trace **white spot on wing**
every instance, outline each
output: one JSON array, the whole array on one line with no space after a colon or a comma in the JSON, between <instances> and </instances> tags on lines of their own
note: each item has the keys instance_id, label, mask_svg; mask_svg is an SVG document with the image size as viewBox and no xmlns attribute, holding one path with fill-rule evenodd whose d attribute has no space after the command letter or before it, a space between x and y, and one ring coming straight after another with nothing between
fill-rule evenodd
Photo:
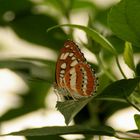
<instances>
[{"instance_id":1,"label":"white spot on wing","mask_svg":"<svg viewBox=\"0 0 140 140\"><path fill-rule=\"evenodd\" d=\"M71 89L76 90L76 73L75 68L72 68L70 71L71 76L70 77L70 85Z\"/></svg>"},{"instance_id":2,"label":"white spot on wing","mask_svg":"<svg viewBox=\"0 0 140 140\"><path fill-rule=\"evenodd\" d=\"M60 84L62 84L63 80L64 79L60 78Z\"/></svg>"},{"instance_id":3,"label":"white spot on wing","mask_svg":"<svg viewBox=\"0 0 140 140\"><path fill-rule=\"evenodd\" d=\"M74 54L75 53L70 53L69 55L71 58Z\"/></svg>"},{"instance_id":4,"label":"white spot on wing","mask_svg":"<svg viewBox=\"0 0 140 140\"><path fill-rule=\"evenodd\" d=\"M87 80L88 76L87 78L87 72L83 69L85 68L82 68L83 78L83 88L82 86L83 93L84 95L88 95L86 94L87 86Z\"/></svg>"},{"instance_id":5,"label":"white spot on wing","mask_svg":"<svg viewBox=\"0 0 140 140\"><path fill-rule=\"evenodd\" d=\"M66 69L66 63L63 63L61 66L62 69Z\"/></svg>"},{"instance_id":6,"label":"white spot on wing","mask_svg":"<svg viewBox=\"0 0 140 140\"><path fill-rule=\"evenodd\" d=\"M67 48L70 46L68 45L64 46Z\"/></svg>"},{"instance_id":7,"label":"white spot on wing","mask_svg":"<svg viewBox=\"0 0 140 140\"><path fill-rule=\"evenodd\" d=\"M85 72L84 75L84 79L87 80L87 76Z\"/></svg>"},{"instance_id":8,"label":"white spot on wing","mask_svg":"<svg viewBox=\"0 0 140 140\"><path fill-rule=\"evenodd\" d=\"M83 89L86 90L86 84L84 83Z\"/></svg>"},{"instance_id":9,"label":"white spot on wing","mask_svg":"<svg viewBox=\"0 0 140 140\"><path fill-rule=\"evenodd\" d=\"M73 60L77 59L73 56L72 59Z\"/></svg>"},{"instance_id":10,"label":"white spot on wing","mask_svg":"<svg viewBox=\"0 0 140 140\"><path fill-rule=\"evenodd\" d=\"M84 82L84 84L87 84L87 79L85 79Z\"/></svg>"},{"instance_id":11,"label":"white spot on wing","mask_svg":"<svg viewBox=\"0 0 140 140\"><path fill-rule=\"evenodd\" d=\"M64 55L64 53L62 53L60 57L60 59L63 59Z\"/></svg>"},{"instance_id":12,"label":"white spot on wing","mask_svg":"<svg viewBox=\"0 0 140 140\"><path fill-rule=\"evenodd\" d=\"M63 74L59 74L61 75L59 76L63 78L65 76Z\"/></svg>"},{"instance_id":13,"label":"white spot on wing","mask_svg":"<svg viewBox=\"0 0 140 140\"><path fill-rule=\"evenodd\" d=\"M70 80L70 84L71 88L75 90L76 88L76 77L75 77Z\"/></svg>"},{"instance_id":14,"label":"white spot on wing","mask_svg":"<svg viewBox=\"0 0 140 140\"><path fill-rule=\"evenodd\" d=\"M71 76L73 73L77 73L75 71L75 68L71 68L70 71Z\"/></svg>"},{"instance_id":15,"label":"white spot on wing","mask_svg":"<svg viewBox=\"0 0 140 140\"><path fill-rule=\"evenodd\" d=\"M67 53L62 53L60 57L61 60L65 60L69 55L69 52L65 52Z\"/></svg>"},{"instance_id":16,"label":"white spot on wing","mask_svg":"<svg viewBox=\"0 0 140 140\"><path fill-rule=\"evenodd\" d=\"M78 65L78 61L76 60L74 60L71 64L70 66L72 67L76 65L77 63Z\"/></svg>"},{"instance_id":17,"label":"white spot on wing","mask_svg":"<svg viewBox=\"0 0 140 140\"><path fill-rule=\"evenodd\" d=\"M65 70L61 70L60 73L63 74L65 73Z\"/></svg>"}]
</instances>

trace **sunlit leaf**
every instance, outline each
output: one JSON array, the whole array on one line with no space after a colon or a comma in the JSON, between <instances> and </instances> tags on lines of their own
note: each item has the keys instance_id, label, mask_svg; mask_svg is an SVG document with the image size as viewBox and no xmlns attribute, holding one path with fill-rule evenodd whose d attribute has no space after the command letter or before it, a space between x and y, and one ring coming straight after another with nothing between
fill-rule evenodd
<instances>
[{"instance_id":1,"label":"sunlit leaf","mask_svg":"<svg viewBox=\"0 0 140 140\"><path fill-rule=\"evenodd\" d=\"M111 100L122 101L124 102L127 97L133 92L140 81L140 77L132 79L125 79L119 80L111 84L104 89L97 97L99 99Z\"/></svg>"},{"instance_id":2,"label":"sunlit leaf","mask_svg":"<svg viewBox=\"0 0 140 140\"><path fill-rule=\"evenodd\" d=\"M134 118L135 120L135 122L140 132L140 115L139 114L135 114Z\"/></svg>"},{"instance_id":3,"label":"sunlit leaf","mask_svg":"<svg viewBox=\"0 0 140 140\"><path fill-rule=\"evenodd\" d=\"M65 119L65 123L68 125L70 122L82 108L93 98L88 98L86 99L82 99L78 101L70 100L62 102L57 102L56 108L62 113Z\"/></svg>"},{"instance_id":4,"label":"sunlit leaf","mask_svg":"<svg viewBox=\"0 0 140 140\"><path fill-rule=\"evenodd\" d=\"M65 14L65 8L62 0L47 0L47 1L44 1L44 4L48 6L50 6L53 7L56 10L56 12L58 12L64 15ZM58 13L57 14L58 14Z\"/></svg>"},{"instance_id":5,"label":"sunlit leaf","mask_svg":"<svg viewBox=\"0 0 140 140\"><path fill-rule=\"evenodd\" d=\"M109 25L114 33L123 40L128 41L140 47L140 37L139 39L140 33L140 9L140 1L138 0L122 0L121 2L116 5L112 8L108 17L108 21Z\"/></svg>"},{"instance_id":6,"label":"sunlit leaf","mask_svg":"<svg viewBox=\"0 0 140 140\"><path fill-rule=\"evenodd\" d=\"M70 24L63 24L61 25L57 25L52 27L47 30L49 33L50 30L64 26L66 26L79 29L84 31L89 36L103 47L115 55L117 55L117 54L116 50L115 50L110 42L103 36L94 30L88 27L80 25Z\"/></svg>"},{"instance_id":7,"label":"sunlit leaf","mask_svg":"<svg viewBox=\"0 0 140 140\"><path fill-rule=\"evenodd\" d=\"M126 42L125 44L124 57L125 62L128 66L128 67L134 71L135 71L135 67L133 55L133 50L131 44L132 43Z\"/></svg>"},{"instance_id":8,"label":"sunlit leaf","mask_svg":"<svg viewBox=\"0 0 140 140\"><path fill-rule=\"evenodd\" d=\"M119 131L116 133L116 137L120 139L127 140L139 140L140 136L140 134L138 130L129 130L131 131L123 132Z\"/></svg>"},{"instance_id":9,"label":"sunlit leaf","mask_svg":"<svg viewBox=\"0 0 140 140\"><path fill-rule=\"evenodd\" d=\"M29 140L65 140L65 139L57 135L48 135L46 136L27 136L26 139Z\"/></svg>"},{"instance_id":10,"label":"sunlit leaf","mask_svg":"<svg viewBox=\"0 0 140 140\"><path fill-rule=\"evenodd\" d=\"M95 6L93 2L84 0L74 0L72 7L74 10L77 9L90 8L92 8L92 10L95 9L96 6Z\"/></svg>"},{"instance_id":11,"label":"sunlit leaf","mask_svg":"<svg viewBox=\"0 0 140 140\"><path fill-rule=\"evenodd\" d=\"M114 136L115 132L113 128L107 126L95 127L90 128L92 127L80 126L52 126L54 127L49 127L37 128L24 130L17 132L13 132L5 135L9 135L24 136L37 136L54 135L58 135L75 134L86 134L95 135L99 135Z\"/></svg>"}]
</instances>

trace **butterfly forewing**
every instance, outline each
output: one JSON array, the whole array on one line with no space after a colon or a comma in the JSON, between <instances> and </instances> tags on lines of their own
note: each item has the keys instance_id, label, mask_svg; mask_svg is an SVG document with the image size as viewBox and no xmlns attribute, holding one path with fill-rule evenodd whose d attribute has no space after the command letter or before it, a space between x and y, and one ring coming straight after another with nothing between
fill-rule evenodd
<instances>
[{"instance_id":1,"label":"butterfly forewing","mask_svg":"<svg viewBox=\"0 0 140 140\"><path fill-rule=\"evenodd\" d=\"M68 91L68 95L72 97L72 98L76 98L88 96L91 96L96 89L97 81L94 71L87 62L83 54L78 47L73 41L68 40L68 41L65 42L64 46L61 50L56 65L56 86L59 90L60 91L65 91L64 95L65 97Z\"/></svg>"},{"instance_id":2,"label":"butterfly forewing","mask_svg":"<svg viewBox=\"0 0 140 140\"><path fill-rule=\"evenodd\" d=\"M64 82L63 79L66 72L68 71L77 64L82 61L83 63L85 60L84 56L81 52L77 45L72 41L68 40L69 41L66 41L63 48L61 49L60 54L58 58L58 60L56 66L56 81L58 85L58 86L62 87L64 86Z\"/></svg>"}]
</instances>

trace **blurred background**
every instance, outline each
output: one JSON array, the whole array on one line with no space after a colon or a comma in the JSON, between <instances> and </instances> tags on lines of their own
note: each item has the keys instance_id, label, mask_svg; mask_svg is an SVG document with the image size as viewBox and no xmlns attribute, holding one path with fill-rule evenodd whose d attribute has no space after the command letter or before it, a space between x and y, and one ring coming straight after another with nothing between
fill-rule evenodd
<instances>
[{"instance_id":1,"label":"blurred background","mask_svg":"<svg viewBox=\"0 0 140 140\"><path fill-rule=\"evenodd\" d=\"M121 46L123 42L113 35L107 24L107 14L111 7L116 4L119 0L46 0L0 0L0 132L3 134L28 128L59 125L66 125L63 117L55 108L57 98L53 90L53 84L55 80L55 65L59 51L63 46L64 41L69 38L74 38L77 44L81 45L81 49L88 61L94 65L97 69L97 74L102 74L102 78L106 86L110 81L110 79L104 75L98 68L98 63L94 54L94 53L84 47L84 44L90 43L89 39L84 32L67 28L60 28L53 30L48 33L45 31L50 27L60 24L68 23L84 25L91 27L99 32L109 39L113 38L113 41L119 41L118 49L121 54L123 50ZM106 112L107 114L106 123L119 130L127 130L136 128L133 118L133 115L138 112L124 104L123 107L116 107L115 113L111 112ZM0 140L32 140L36 138L15 137L10 136L6 137L0 137ZM132 77L132 73L122 61L123 70L127 72L127 77ZM64 136L65 139L73 139L84 138L78 135L76 136ZM117 79L121 79L121 75L116 71ZM112 58L107 57L109 61ZM109 139L109 137L105 137L104 139ZM50 138L54 140L59 138ZM74 122L70 123L74 125Z\"/></svg>"}]
</instances>

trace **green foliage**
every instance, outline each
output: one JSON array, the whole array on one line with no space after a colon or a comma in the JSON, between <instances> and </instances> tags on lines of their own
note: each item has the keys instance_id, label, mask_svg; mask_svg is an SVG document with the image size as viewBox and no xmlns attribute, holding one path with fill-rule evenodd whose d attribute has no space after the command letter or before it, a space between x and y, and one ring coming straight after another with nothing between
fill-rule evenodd
<instances>
[{"instance_id":1,"label":"green foliage","mask_svg":"<svg viewBox=\"0 0 140 140\"><path fill-rule=\"evenodd\" d=\"M57 135L49 135L45 136L27 136L26 139L29 140L42 140L40 139L45 140L45 139L52 140L65 140L65 139Z\"/></svg>"},{"instance_id":2,"label":"green foliage","mask_svg":"<svg viewBox=\"0 0 140 140\"><path fill-rule=\"evenodd\" d=\"M90 98L86 98L88 99L82 99L78 101L71 100L63 102L57 102L57 105L56 106L58 110L62 113L65 118L65 123L68 125L70 122L82 108L92 99Z\"/></svg>"},{"instance_id":3,"label":"green foliage","mask_svg":"<svg viewBox=\"0 0 140 140\"><path fill-rule=\"evenodd\" d=\"M63 101L54 102L57 108L65 118L65 122L67 125L73 120L75 125L71 126L57 126L29 129L16 132L12 132L3 136L11 135L20 136L25 136L27 140L49 139L53 140L65 140L59 135L74 134L80 134L84 136L83 140L90 139L96 135L102 138L102 136L112 136L121 139L139 139L140 133L140 115L136 114L134 117L138 130L134 131L130 130L131 133L118 131L109 126L106 126L107 119L117 111L130 106L134 107L138 111L140 111L140 60L138 56L140 53L140 9L140 0L123 0L113 6L103 9L97 6L94 2L83 0L44 0L36 2L28 0L0 0L0 27L4 29L7 27L13 31L19 38L33 44L39 45L45 49L50 49L57 54L63 46L65 40L73 38L75 41L74 34L75 29L82 30L87 35L87 42L85 43L81 40L81 46L86 47L95 57L98 63L90 63L96 70L97 75L99 78L99 85L97 93L96 95L88 98L83 98L75 101L71 99ZM26 94L17 94L22 101L21 105L19 107L10 109L1 115L0 120L2 123L27 114L42 108L47 110L48 109L45 104L46 97L55 80L55 64L54 59L45 60L44 58L29 57L19 57L13 58L9 56L5 58L0 57L0 68L6 68L11 70L23 79L29 90L24 92ZM88 25L84 26L83 25L71 24L71 16L76 13L80 14L81 11L89 15ZM126 77L127 73L120 64L119 56L123 56L123 60L130 69L133 70L133 77ZM114 71L115 64L119 70L118 72ZM60 24L63 20L65 24ZM4 50L0 50L2 54ZM138 57L138 61L134 60ZM42 9L39 7L45 7ZM66 26L68 30L65 30Z\"/></svg>"},{"instance_id":4,"label":"green foliage","mask_svg":"<svg viewBox=\"0 0 140 140\"><path fill-rule=\"evenodd\" d=\"M130 43L126 42L125 44L124 57L125 62L129 67L131 69L134 71L135 71L135 66L134 62L133 53L132 47Z\"/></svg>"},{"instance_id":5,"label":"green foliage","mask_svg":"<svg viewBox=\"0 0 140 140\"><path fill-rule=\"evenodd\" d=\"M119 4L113 7L110 12L109 15L108 21L110 26L112 30L117 36L126 41L133 43L139 47L140 45L140 40L138 36L140 35L140 30L139 26L140 22L140 14L139 10L140 6L140 1L138 0L130 1L132 0L122 0Z\"/></svg>"},{"instance_id":6,"label":"green foliage","mask_svg":"<svg viewBox=\"0 0 140 140\"><path fill-rule=\"evenodd\" d=\"M97 98L101 99L112 100L125 101L126 98L129 97L132 92L133 92L140 81L140 77L133 79L125 79L119 80L115 82L114 82L105 88Z\"/></svg>"},{"instance_id":7,"label":"green foliage","mask_svg":"<svg viewBox=\"0 0 140 140\"><path fill-rule=\"evenodd\" d=\"M121 101L125 102L125 99L130 96L130 95L134 90L139 82L140 82L140 78L137 78L133 79L125 79L118 81L115 82L111 84L102 91L96 98L100 100L108 100ZM92 97L93 98L82 99L78 101L70 100L63 102L57 102L56 108L62 113L65 118L65 121L67 125L70 123L70 122L81 109L89 102L94 98ZM94 103L94 100L93 101Z\"/></svg>"},{"instance_id":8,"label":"green foliage","mask_svg":"<svg viewBox=\"0 0 140 140\"><path fill-rule=\"evenodd\" d=\"M137 126L140 132L140 115L136 114L135 114L134 118Z\"/></svg>"},{"instance_id":9,"label":"green foliage","mask_svg":"<svg viewBox=\"0 0 140 140\"><path fill-rule=\"evenodd\" d=\"M66 24L62 25L55 26L51 28L50 28L47 30L48 32L53 29L56 28L63 26L68 26L73 28L77 28L86 32L88 36L89 36L103 47L108 50L115 55L116 53L115 49L113 48L112 44L109 43L111 42L107 42L109 41L105 39L102 35L97 32L96 31L84 26L78 25L69 24Z\"/></svg>"},{"instance_id":10,"label":"green foliage","mask_svg":"<svg viewBox=\"0 0 140 140\"><path fill-rule=\"evenodd\" d=\"M68 127L60 126L56 126L52 127L47 127L35 129L29 129L17 132L10 133L10 135L31 136L38 136L42 135L40 136L47 135L57 135L72 134L89 134L96 135L94 134L100 135L104 135L111 136L115 135L115 131L110 127L106 126L97 127L93 127L79 126L66 126Z\"/></svg>"}]
</instances>

